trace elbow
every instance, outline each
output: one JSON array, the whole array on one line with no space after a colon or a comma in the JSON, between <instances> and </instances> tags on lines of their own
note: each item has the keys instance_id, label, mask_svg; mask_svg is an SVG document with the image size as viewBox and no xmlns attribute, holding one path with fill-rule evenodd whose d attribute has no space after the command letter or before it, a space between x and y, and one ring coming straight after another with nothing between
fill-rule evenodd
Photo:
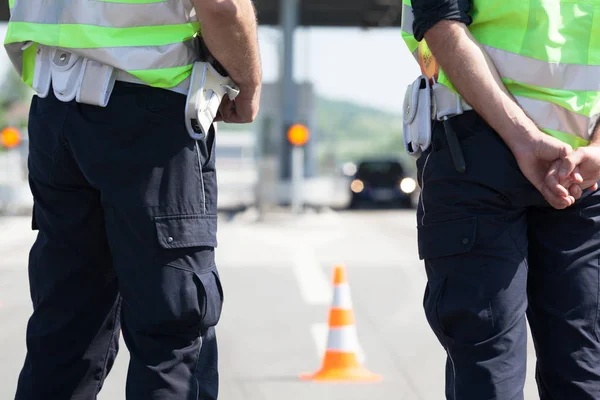
<instances>
[{"instance_id":1,"label":"elbow","mask_svg":"<svg viewBox=\"0 0 600 400\"><path fill-rule=\"evenodd\" d=\"M219 20L230 20L237 17L239 11L239 7L236 0L201 0L196 3L201 3L201 9L198 11L201 17Z\"/></svg>"},{"instance_id":2,"label":"elbow","mask_svg":"<svg viewBox=\"0 0 600 400\"><path fill-rule=\"evenodd\" d=\"M445 48L455 43L463 37L468 36L466 25L461 22L452 20L440 20L424 32L423 36L433 53L435 48Z\"/></svg>"}]
</instances>

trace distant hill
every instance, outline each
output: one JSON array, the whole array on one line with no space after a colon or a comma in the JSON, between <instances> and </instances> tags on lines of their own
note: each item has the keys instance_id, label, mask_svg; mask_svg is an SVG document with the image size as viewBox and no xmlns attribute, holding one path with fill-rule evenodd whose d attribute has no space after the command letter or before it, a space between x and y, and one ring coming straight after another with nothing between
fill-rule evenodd
<instances>
[{"instance_id":1,"label":"distant hill","mask_svg":"<svg viewBox=\"0 0 600 400\"><path fill-rule=\"evenodd\" d=\"M404 152L402 130L402 119L400 115L360 105L350 102L318 97L316 107L316 132L312 135L317 142L317 152L321 170L328 169L347 161L356 161L364 157L375 158L379 156L400 158L409 170L414 171L415 160ZM242 125L226 124L226 130L245 130L255 128L250 125Z\"/></svg>"},{"instance_id":2,"label":"distant hill","mask_svg":"<svg viewBox=\"0 0 600 400\"><path fill-rule=\"evenodd\" d=\"M347 102L320 97L317 102L317 125L319 140L318 152L324 163L327 158L334 157L338 162L349 161L355 161L364 157L375 158L379 156L394 157L400 158L409 170L414 170L414 159L405 154L403 146L402 125L402 119L399 115Z\"/></svg>"}]
</instances>

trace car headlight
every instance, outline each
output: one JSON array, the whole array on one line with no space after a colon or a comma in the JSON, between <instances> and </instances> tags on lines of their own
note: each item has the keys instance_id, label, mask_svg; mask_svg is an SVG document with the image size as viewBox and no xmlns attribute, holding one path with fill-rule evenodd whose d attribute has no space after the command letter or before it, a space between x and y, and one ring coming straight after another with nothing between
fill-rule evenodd
<instances>
[{"instance_id":1,"label":"car headlight","mask_svg":"<svg viewBox=\"0 0 600 400\"><path fill-rule=\"evenodd\" d=\"M400 183L400 188L404 193L409 194L415 191L416 187L416 183L414 179L410 178L406 178L402 179Z\"/></svg>"},{"instance_id":2,"label":"car headlight","mask_svg":"<svg viewBox=\"0 0 600 400\"><path fill-rule=\"evenodd\" d=\"M350 187L353 193L361 193L364 189L364 184L361 180L357 179L356 179L351 183Z\"/></svg>"}]
</instances>

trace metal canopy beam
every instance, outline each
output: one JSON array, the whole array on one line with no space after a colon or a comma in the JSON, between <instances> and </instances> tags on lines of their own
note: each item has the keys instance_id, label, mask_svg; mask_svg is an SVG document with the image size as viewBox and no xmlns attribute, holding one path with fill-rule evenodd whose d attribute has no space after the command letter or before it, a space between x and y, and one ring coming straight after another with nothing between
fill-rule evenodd
<instances>
[{"instance_id":1,"label":"metal canopy beam","mask_svg":"<svg viewBox=\"0 0 600 400\"><path fill-rule=\"evenodd\" d=\"M401 22L402 0L301 0L299 4L298 14L299 18L298 25L303 26L344 27L381 27L392 26L399 27ZM278 25L280 21L279 6L279 0L254 0L258 15L259 23L263 25Z\"/></svg>"},{"instance_id":2,"label":"metal canopy beam","mask_svg":"<svg viewBox=\"0 0 600 400\"><path fill-rule=\"evenodd\" d=\"M0 0L0 21L8 21L9 17L9 13L8 0Z\"/></svg>"},{"instance_id":3,"label":"metal canopy beam","mask_svg":"<svg viewBox=\"0 0 600 400\"><path fill-rule=\"evenodd\" d=\"M298 21L299 26L344 27L373 27L400 26L402 1L400 0L299 0ZM280 0L254 0L258 14L259 24L269 26L277 26L280 22ZM9 17L8 0L0 0L0 21L7 21Z\"/></svg>"}]
</instances>

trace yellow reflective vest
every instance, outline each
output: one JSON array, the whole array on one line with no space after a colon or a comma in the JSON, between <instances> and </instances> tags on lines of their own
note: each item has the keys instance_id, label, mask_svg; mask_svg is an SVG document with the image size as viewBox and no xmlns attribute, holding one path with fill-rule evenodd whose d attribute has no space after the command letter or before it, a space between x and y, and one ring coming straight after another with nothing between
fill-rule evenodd
<instances>
[{"instance_id":1,"label":"yellow reflective vest","mask_svg":"<svg viewBox=\"0 0 600 400\"><path fill-rule=\"evenodd\" d=\"M150 86L168 88L175 87L190 75L194 61L198 58L196 37L201 29L190 0L82 0L59 1L37 0L9 0L11 15L4 44L10 58L25 83L32 85L37 44L66 49L74 53L127 72Z\"/></svg>"},{"instance_id":2,"label":"yellow reflective vest","mask_svg":"<svg viewBox=\"0 0 600 400\"><path fill-rule=\"evenodd\" d=\"M600 1L580 0L560 1L534 0L530 1L512 0L473 0L471 15L473 21L469 28L475 39L481 43L494 63L505 85L520 105L541 130L569 144L575 148L587 144L600 113L600 17ZM413 36L413 15L410 0L403 0L402 37L410 50L419 61L418 43ZM451 82L440 67L438 82L454 90Z\"/></svg>"}]
</instances>

